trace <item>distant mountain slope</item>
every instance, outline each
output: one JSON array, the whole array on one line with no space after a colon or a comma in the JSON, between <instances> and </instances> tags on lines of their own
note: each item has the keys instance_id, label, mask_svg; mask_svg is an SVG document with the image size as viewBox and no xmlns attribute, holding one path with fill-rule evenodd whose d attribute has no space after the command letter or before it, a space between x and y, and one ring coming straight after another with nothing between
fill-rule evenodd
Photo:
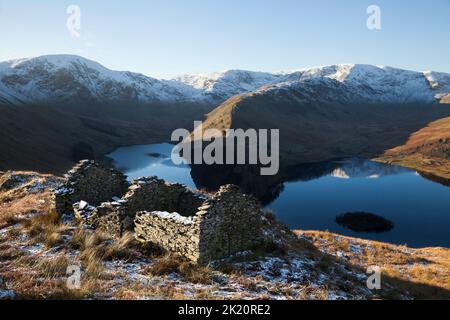
<instances>
[{"instance_id":1,"label":"distant mountain slope","mask_svg":"<svg viewBox=\"0 0 450 320\"><path fill-rule=\"evenodd\" d=\"M218 72L209 74L191 75L185 75L173 79L173 81L183 83L195 89L200 91L203 97L209 97L216 101L224 101L232 96L246 92L254 91L263 86L268 84L275 83L286 80L286 76L280 74L276 74L260 72L256 72L240 70L230 70L223 72Z\"/></svg>"},{"instance_id":2,"label":"distant mountain slope","mask_svg":"<svg viewBox=\"0 0 450 320\"><path fill-rule=\"evenodd\" d=\"M233 70L221 73L214 73L207 75L192 75L175 78L175 80L186 84L204 92L224 98L247 92L255 92L284 89L293 86L298 86L315 79L318 81L330 79L348 86L352 89L352 94L356 94L361 98L375 100L372 102L395 103L434 102L450 92L450 74L433 72L419 72L393 68L356 64L343 64L311 68L297 71L278 73L268 73Z\"/></svg>"},{"instance_id":3,"label":"distant mountain slope","mask_svg":"<svg viewBox=\"0 0 450 320\"><path fill-rule=\"evenodd\" d=\"M110 70L98 63L78 56L66 55L50 55L33 58L13 60L0 63L0 102L7 103L59 103L64 102L119 103L190 102L210 104L218 104L234 95L255 90L268 83L275 82L283 76L267 73L262 73L246 71L229 71L222 73L216 73L205 76L184 76L169 80L160 80L136 73Z\"/></svg>"},{"instance_id":4,"label":"distant mountain slope","mask_svg":"<svg viewBox=\"0 0 450 320\"><path fill-rule=\"evenodd\" d=\"M16 60L0 63L0 96L3 101L32 103L67 102L78 102L105 103L138 102L142 103L157 102L178 102L189 101L194 94L194 90L186 86L179 85L175 86L169 81L162 81L139 74L130 72L112 71L93 61L76 56L62 55L56 55Z\"/></svg>"},{"instance_id":5,"label":"distant mountain slope","mask_svg":"<svg viewBox=\"0 0 450 320\"><path fill-rule=\"evenodd\" d=\"M209 114L203 124L203 129L212 128L224 129L231 128L255 128L280 129L280 143L282 159L286 164L290 164L325 161L333 158L358 156L363 157L372 157L405 142L411 133L421 129L430 122L450 115L450 107L438 104L437 96L448 90L446 82L431 88L430 83L422 73L369 66L354 66L346 68L331 67L303 73L299 80L279 83L263 87L251 93L246 93L229 99Z\"/></svg>"},{"instance_id":6,"label":"distant mountain slope","mask_svg":"<svg viewBox=\"0 0 450 320\"><path fill-rule=\"evenodd\" d=\"M449 115L447 106L435 107L439 101L445 103L450 95L450 75L436 72L417 72L367 65L335 65L288 72L270 73L234 70L206 75L183 76L169 80L161 80L130 72L112 71L97 63L77 56L63 55L51 55L34 58L0 62L0 169L27 169L58 172L67 168L74 159L74 153L91 151L97 157L119 145L168 141L172 131L177 128L191 128L193 121L203 119L205 113L211 112L205 121L205 127L282 128L283 160L296 163L323 161L335 156L367 156L403 144L410 133L420 130L429 122Z\"/></svg>"},{"instance_id":7,"label":"distant mountain slope","mask_svg":"<svg viewBox=\"0 0 450 320\"><path fill-rule=\"evenodd\" d=\"M216 105L235 95L256 91L262 87L269 86L271 90L297 84L313 79L332 79L355 88L358 94L367 98L376 97L384 102L408 102L419 100L428 102L441 98L450 92L450 74L434 72L416 72L386 67L346 64L313 68L290 72L273 73L233 70L208 74L180 76L170 80L160 80L136 73L110 70L98 63L78 56L68 55L50 55L33 58L0 62L0 103L76 103L80 102L101 103L117 103L192 102Z\"/></svg>"},{"instance_id":8,"label":"distant mountain slope","mask_svg":"<svg viewBox=\"0 0 450 320\"><path fill-rule=\"evenodd\" d=\"M445 178L450 180L450 118L445 118L431 123L427 126L413 133L405 143L396 147L386 151L378 160L384 162L393 163L398 164Z\"/></svg>"},{"instance_id":9,"label":"distant mountain slope","mask_svg":"<svg viewBox=\"0 0 450 320\"><path fill-rule=\"evenodd\" d=\"M132 107L108 105L66 106L62 107L36 104L12 106L0 104L0 171L5 171L10 169L19 170L38 170L49 173L62 173L72 166L74 162L84 158L94 158L100 160L104 154L111 152L117 147L128 145L167 142L174 128L193 128L192 120L202 116L205 110L196 104L182 104L158 104Z\"/></svg>"}]
</instances>

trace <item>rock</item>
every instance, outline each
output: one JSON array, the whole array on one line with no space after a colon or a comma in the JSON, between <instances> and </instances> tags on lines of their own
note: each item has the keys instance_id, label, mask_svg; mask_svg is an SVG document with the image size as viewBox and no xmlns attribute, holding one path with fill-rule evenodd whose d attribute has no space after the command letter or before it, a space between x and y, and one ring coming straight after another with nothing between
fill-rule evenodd
<instances>
[{"instance_id":1,"label":"rock","mask_svg":"<svg viewBox=\"0 0 450 320\"><path fill-rule=\"evenodd\" d=\"M84 201L80 201L78 206L80 210L82 210L86 208L89 204L88 203Z\"/></svg>"},{"instance_id":2,"label":"rock","mask_svg":"<svg viewBox=\"0 0 450 320\"><path fill-rule=\"evenodd\" d=\"M88 203L84 201L76 202L73 206L74 217L80 222L90 225L92 224L93 214L94 216L95 207L92 206Z\"/></svg>"},{"instance_id":3,"label":"rock","mask_svg":"<svg viewBox=\"0 0 450 320\"><path fill-rule=\"evenodd\" d=\"M198 211L198 207L204 202L204 198L187 189L185 186L177 184L169 184L155 177L136 179L129 188L127 193L120 199L116 201L103 203L101 206L98 206L93 214L95 222L94 223L97 227L119 236L124 232L134 230L134 220L137 212L144 211L159 211L176 212L183 216L192 216Z\"/></svg>"}]
</instances>

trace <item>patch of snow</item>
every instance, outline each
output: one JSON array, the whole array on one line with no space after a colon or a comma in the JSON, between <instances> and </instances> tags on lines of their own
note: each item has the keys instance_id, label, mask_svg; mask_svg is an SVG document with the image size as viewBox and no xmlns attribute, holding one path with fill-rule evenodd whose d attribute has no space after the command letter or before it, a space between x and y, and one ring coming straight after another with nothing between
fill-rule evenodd
<instances>
[{"instance_id":1,"label":"patch of snow","mask_svg":"<svg viewBox=\"0 0 450 320\"><path fill-rule=\"evenodd\" d=\"M89 205L90 204L85 201L81 200L78 204L78 208L81 210L82 210L89 206Z\"/></svg>"},{"instance_id":2,"label":"patch of snow","mask_svg":"<svg viewBox=\"0 0 450 320\"><path fill-rule=\"evenodd\" d=\"M70 188L62 187L60 188L59 188L55 190L54 191L55 195L65 195L74 193L74 189Z\"/></svg>"},{"instance_id":3,"label":"patch of snow","mask_svg":"<svg viewBox=\"0 0 450 320\"><path fill-rule=\"evenodd\" d=\"M360 178L375 179L386 176L409 172L409 170L398 166L387 166L383 164L374 162L367 161L359 159L351 159L342 162L338 167L331 172L330 176L337 178L343 179Z\"/></svg>"},{"instance_id":4,"label":"patch of snow","mask_svg":"<svg viewBox=\"0 0 450 320\"><path fill-rule=\"evenodd\" d=\"M361 246L353 243L352 244L351 242L349 247L351 252L357 255L358 255L362 254L362 250Z\"/></svg>"},{"instance_id":5,"label":"patch of snow","mask_svg":"<svg viewBox=\"0 0 450 320\"><path fill-rule=\"evenodd\" d=\"M15 299L16 295L15 291L11 290L0 290L0 300L8 300Z\"/></svg>"},{"instance_id":6,"label":"patch of snow","mask_svg":"<svg viewBox=\"0 0 450 320\"><path fill-rule=\"evenodd\" d=\"M178 213L174 212L175 213L171 213L162 211L154 211L149 214L157 216L162 219L172 220L173 221L179 223L186 224L186 225L195 223L194 222L194 217L188 217L182 216Z\"/></svg>"},{"instance_id":7,"label":"patch of snow","mask_svg":"<svg viewBox=\"0 0 450 320\"><path fill-rule=\"evenodd\" d=\"M38 255L43 253L45 248L45 247L42 243L38 243L31 246L22 246L21 249L26 252L33 255Z\"/></svg>"}]
</instances>

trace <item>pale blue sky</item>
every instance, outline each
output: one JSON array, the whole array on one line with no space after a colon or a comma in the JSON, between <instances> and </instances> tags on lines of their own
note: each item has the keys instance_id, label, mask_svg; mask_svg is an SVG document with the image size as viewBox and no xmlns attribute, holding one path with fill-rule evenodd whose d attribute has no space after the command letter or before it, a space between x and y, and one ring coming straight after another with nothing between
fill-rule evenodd
<instances>
[{"instance_id":1,"label":"pale blue sky","mask_svg":"<svg viewBox=\"0 0 450 320\"><path fill-rule=\"evenodd\" d=\"M289 70L338 63L363 63L387 65L417 70L432 70L450 72L450 0L218 0L131 0L127 1L77 0L0 0L0 60L49 54L78 54L97 61L112 69L137 71L155 77L164 78L187 73L197 73L235 69L266 71ZM81 7L82 39L72 37L66 27L66 9L71 3ZM382 31L369 31L366 26L366 8L372 4L380 5L382 16Z\"/></svg>"}]
</instances>

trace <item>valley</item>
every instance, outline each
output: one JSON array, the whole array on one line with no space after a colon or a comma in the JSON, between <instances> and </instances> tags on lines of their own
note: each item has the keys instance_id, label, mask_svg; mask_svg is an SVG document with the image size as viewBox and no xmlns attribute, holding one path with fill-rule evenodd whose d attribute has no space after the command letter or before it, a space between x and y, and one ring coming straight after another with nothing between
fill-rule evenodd
<instances>
[{"instance_id":1,"label":"valley","mask_svg":"<svg viewBox=\"0 0 450 320\"><path fill-rule=\"evenodd\" d=\"M54 55L15 60L0 63L0 140L2 147L0 158L0 170L17 169L61 173L76 161L86 157L104 160L104 155L120 146L168 142L172 131L178 128L192 129L194 120L204 120L203 129L255 128L280 129L281 159L284 167L348 157L375 158L394 148L404 145L412 135L435 121L450 116L450 105L445 104L450 88L450 75L436 72L416 72L386 67L347 64L313 68L289 72L271 73L236 70L200 75L187 75L168 80L160 80L135 73L113 71L93 61L76 56Z\"/></svg>"},{"instance_id":2,"label":"valley","mask_svg":"<svg viewBox=\"0 0 450 320\"><path fill-rule=\"evenodd\" d=\"M274 73L233 70L200 75L187 75L165 80L129 72L113 71L93 61L76 56L59 55L0 62L0 298L127 299L332 299L449 299L448 217L450 116L450 75L436 72L418 72L378 66L345 64ZM54 190L74 163L87 158L115 167L132 178L156 175L168 181L181 183L209 194L225 184L237 184L244 193L255 195L266 210L260 218L278 233L268 233L279 245L260 248L234 256L225 262L202 266L142 245L131 232L115 237L85 227L70 217L56 216L51 208ZM171 162L169 139L173 130L183 128L196 132L193 123L202 120L202 129L280 129L280 172L273 176L261 176L258 165L228 166L211 165L176 166ZM374 233L348 228L335 222L344 213L362 213L388 223L389 227ZM66 267L74 263L85 268L83 287L77 291L65 290ZM380 292L371 291L366 287L367 267L375 263L381 266L386 284Z\"/></svg>"}]
</instances>

